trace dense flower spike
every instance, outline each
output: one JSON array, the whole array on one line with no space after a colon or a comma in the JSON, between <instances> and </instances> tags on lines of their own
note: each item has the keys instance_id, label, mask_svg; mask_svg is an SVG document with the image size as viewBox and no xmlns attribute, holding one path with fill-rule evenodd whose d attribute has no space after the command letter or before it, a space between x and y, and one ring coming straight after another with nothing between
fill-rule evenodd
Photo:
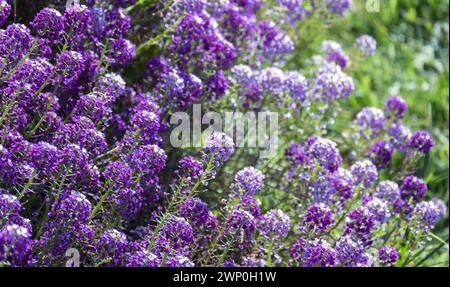
<instances>
[{"instance_id":1,"label":"dense flower spike","mask_svg":"<svg viewBox=\"0 0 450 287\"><path fill-rule=\"evenodd\" d=\"M252 195L258 192L262 188L263 184L264 176L262 172L252 167L247 167L239 171L235 176L235 183L234 188L239 196L243 194L245 195L249 194Z\"/></svg>"},{"instance_id":2,"label":"dense flower spike","mask_svg":"<svg viewBox=\"0 0 450 287\"><path fill-rule=\"evenodd\" d=\"M309 152L313 158L317 160L322 167L332 172L337 171L342 161L342 158L339 153L336 143L328 139L323 138L319 136L309 148Z\"/></svg>"},{"instance_id":3,"label":"dense flower spike","mask_svg":"<svg viewBox=\"0 0 450 287\"><path fill-rule=\"evenodd\" d=\"M379 198L388 200L388 202L392 203L399 198L400 198L400 190L399 185L395 182L387 180L388 181L381 181L376 188L376 191L375 196Z\"/></svg>"},{"instance_id":4,"label":"dense flower spike","mask_svg":"<svg viewBox=\"0 0 450 287\"><path fill-rule=\"evenodd\" d=\"M409 148L417 150L425 154L434 146L434 141L432 137L428 132L424 131L415 131L411 136L409 140Z\"/></svg>"},{"instance_id":5,"label":"dense flower spike","mask_svg":"<svg viewBox=\"0 0 450 287\"><path fill-rule=\"evenodd\" d=\"M303 216L303 225L306 232L314 231L325 232L330 225L332 224L333 220L332 218L333 214L329 207L322 203L317 204L313 204L308 207Z\"/></svg>"},{"instance_id":6,"label":"dense flower spike","mask_svg":"<svg viewBox=\"0 0 450 287\"><path fill-rule=\"evenodd\" d=\"M368 200L369 201L365 203L365 206L371 213L375 215L375 219L380 222L386 221L389 217L390 216L390 212L388 208L387 202L381 199L377 198L373 198Z\"/></svg>"},{"instance_id":7,"label":"dense flower spike","mask_svg":"<svg viewBox=\"0 0 450 287\"><path fill-rule=\"evenodd\" d=\"M410 199L410 198L416 201L420 200L424 197L427 190L427 186L422 179L419 178L415 176L407 176L403 178L403 182L401 186L401 197L404 199Z\"/></svg>"},{"instance_id":8,"label":"dense flower spike","mask_svg":"<svg viewBox=\"0 0 450 287\"><path fill-rule=\"evenodd\" d=\"M407 152L409 149L409 141L411 134L411 133L410 129L403 125L399 123L394 123L389 127L388 128L388 134L390 138L390 141L395 148L402 152Z\"/></svg>"},{"instance_id":9,"label":"dense flower spike","mask_svg":"<svg viewBox=\"0 0 450 287\"><path fill-rule=\"evenodd\" d=\"M0 0L0 26L4 24L8 19L9 15L11 11L11 5L5 0Z\"/></svg>"},{"instance_id":10,"label":"dense flower spike","mask_svg":"<svg viewBox=\"0 0 450 287\"><path fill-rule=\"evenodd\" d=\"M338 65L332 62L323 64L316 72L316 77L314 81L314 90L320 99L325 102L329 102L335 99L343 98L347 98L354 90L354 86L353 79L342 71L342 68Z\"/></svg>"},{"instance_id":11,"label":"dense flower spike","mask_svg":"<svg viewBox=\"0 0 450 287\"><path fill-rule=\"evenodd\" d=\"M398 252L394 247L390 246L381 246L379 249L379 259L381 264L385 265L390 266L396 263L398 259Z\"/></svg>"},{"instance_id":12,"label":"dense flower spike","mask_svg":"<svg viewBox=\"0 0 450 287\"><path fill-rule=\"evenodd\" d=\"M26 228L22 226L16 224L12 224L0 229L0 261L7 261L11 262L12 266L27 266L29 263L31 253L32 243L30 231Z\"/></svg>"},{"instance_id":13,"label":"dense flower spike","mask_svg":"<svg viewBox=\"0 0 450 287\"><path fill-rule=\"evenodd\" d=\"M355 178L355 182L358 184L362 184L367 188L371 187L373 183L377 180L378 176L378 174L377 170L375 166L371 161L367 160L362 160L364 161L359 161L354 163L351 167L351 171L353 175Z\"/></svg>"},{"instance_id":14,"label":"dense flower spike","mask_svg":"<svg viewBox=\"0 0 450 287\"><path fill-rule=\"evenodd\" d=\"M183 180L188 183L195 183L196 180L200 178L200 177L203 172L203 167L202 163L193 157L192 156L188 156L181 159L178 164L178 168L175 170L175 174L181 179L179 180Z\"/></svg>"},{"instance_id":15,"label":"dense flower spike","mask_svg":"<svg viewBox=\"0 0 450 287\"><path fill-rule=\"evenodd\" d=\"M440 218L440 211L436 205L431 201L425 201L417 204L413 211L413 217L418 228L428 231L433 229L435 225Z\"/></svg>"},{"instance_id":16,"label":"dense flower spike","mask_svg":"<svg viewBox=\"0 0 450 287\"><path fill-rule=\"evenodd\" d=\"M64 25L64 18L60 12L54 9L49 8L45 8L39 12L31 23L31 25L36 31L39 36L46 38L53 42L60 41L61 39L61 34L63 33Z\"/></svg>"},{"instance_id":17,"label":"dense flower spike","mask_svg":"<svg viewBox=\"0 0 450 287\"><path fill-rule=\"evenodd\" d=\"M373 213L369 209L365 207L355 208L346 218L346 224L345 233L354 236L355 238L359 238L364 241L370 239L372 230L375 224L375 217Z\"/></svg>"},{"instance_id":18,"label":"dense flower spike","mask_svg":"<svg viewBox=\"0 0 450 287\"><path fill-rule=\"evenodd\" d=\"M382 140L382 141L375 142L371 147L370 150L370 158L373 164L379 169L385 168L389 163L392 157L393 151L392 147L391 147L390 143L387 142Z\"/></svg>"},{"instance_id":19,"label":"dense flower spike","mask_svg":"<svg viewBox=\"0 0 450 287\"><path fill-rule=\"evenodd\" d=\"M203 159L208 162L212 161L214 166L218 167L224 163L225 161L229 159L232 154L234 150L234 142L229 136L224 133L217 132L213 132L206 140L203 146L203 153L204 151Z\"/></svg>"},{"instance_id":20,"label":"dense flower spike","mask_svg":"<svg viewBox=\"0 0 450 287\"><path fill-rule=\"evenodd\" d=\"M369 56L373 54L376 50L377 46L377 42L376 41L372 36L368 35L362 35L355 40L355 44L365 55Z\"/></svg>"},{"instance_id":21,"label":"dense flower spike","mask_svg":"<svg viewBox=\"0 0 450 287\"><path fill-rule=\"evenodd\" d=\"M337 258L339 261L339 265L347 267L367 267L369 262L369 256L365 252L365 248L364 243L360 240L347 235L340 238L335 247L337 254Z\"/></svg>"},{"instance_id":22,"label":"dense flower spike","mask_svg":"<svg viewBox=\"0 0 450 287\"><path fill-rule=\"evenodd\" d=\"M378 135L380 131L384 126L386 119L383 111L379 109L371 107L366 107L361 110L356 116L355 123L358 127L361 134L367 137L374 136Z\"/></svg>"}]
</instances>

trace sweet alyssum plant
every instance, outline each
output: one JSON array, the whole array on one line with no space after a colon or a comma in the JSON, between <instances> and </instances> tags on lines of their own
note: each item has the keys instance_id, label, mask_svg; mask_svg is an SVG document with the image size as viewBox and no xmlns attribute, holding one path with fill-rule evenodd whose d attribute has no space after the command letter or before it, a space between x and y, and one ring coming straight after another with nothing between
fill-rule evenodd
<instances>
[{"instance_id":1,"label":"sweet alyssum plant","mask_svg":"<svg viewBox=\"0 0 450 287\"><path fill-rule=\"evenodd\" d=\"M38 12L29 23L12 23L11 0L0 1L0 266L63 266L67 263L66 251L72 247L79 252L81 266L373 266L414 266L432 234L433 226L448 212L445 203L438 198L428 199L426 182L416 175L416 168L435 143L427 131L412 131L401 121L409 106L400 96L390 97L383 107L365 107L353 119L341 118L341 106L357 87L347 70L352 63L376 53L376 40L368 35L357 37L349 55L340 44L331 40L324 41L306 66L296 67L291 56L302 36L295 30L315 18L332 23L333 19L344 16L350 5L350 0L303 1L299 0L258 1L225 0L209 1L196 0L148 1L139 0L77 1L63 8L58 1ZM252 149L235 148L232 137L216 131L206 139L201 149L173 149L168 141L170 114L187 110L194 103L202 103L204 109L230 109L236 111L277 111L280 115L280 147L271 159L259 158ZM333 124L338 119L348 123L339 131ZM135 77L131 74L138 65L144 66Z\"/></svg>"}]
</instances>

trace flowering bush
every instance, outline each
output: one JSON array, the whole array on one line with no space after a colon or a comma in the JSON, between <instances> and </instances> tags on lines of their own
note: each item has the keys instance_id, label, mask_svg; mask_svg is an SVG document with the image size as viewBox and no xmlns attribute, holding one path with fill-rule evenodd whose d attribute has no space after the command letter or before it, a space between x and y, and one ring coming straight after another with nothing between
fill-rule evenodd
<instances>
[{"instance_id":1,"label":"flowering bush","mask_svg":"<svg viewBox=\"0 0 450 287\"><path fill-rule=\"evenodd\" d=\"M413 266L431 238L435 224L448 214L446 204L439 198L430 199L426 180L417 171L435 141L426 130L411 131L403 121L409 105L401 96L390 97L383 107L365 107L349 119L341 106L359 86L347 70L376 53L377 41L369 35L360 35L349 48L329 39L299 67L291 55L302 35L296 34L296 28L318 18L326 25L347 14L351 1L335 0L319 1L199 0L149 1L138 0L72 1L65 7L61 1L52 1L25 23L15 23L11 14L12 1L0 1L0 266L64 266L67 261L67 250L74 247L79 253L82 266L179 267L204 266L373 266ZM280 144L272 158L260 157L255 149L238 147L229 134L214 132L205 139L201 147L180 149L170 146L170 116L179 111L188 111L194 103L202 103L203 110L276 111L280 116ZM336 121L345 121L344 127L336 125Z\"/></svg>"}]
</instances>

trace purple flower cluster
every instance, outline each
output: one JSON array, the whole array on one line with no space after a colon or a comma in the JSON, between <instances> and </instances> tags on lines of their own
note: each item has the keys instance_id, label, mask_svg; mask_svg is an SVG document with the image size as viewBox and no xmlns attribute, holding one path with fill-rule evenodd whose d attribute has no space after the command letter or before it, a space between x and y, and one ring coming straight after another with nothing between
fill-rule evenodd
<instances>
[{"instance_id":1,"label":"purple flower cluster","mask_svg":"<svg viewBox=\"0 0 450 287\"><path fill-rule=\"evenodd\" d=\"M0 26L7 22L8 19L11 12L11 5L5 0L1 0L0 3Z\"/></svg>"},{"instance_id":2,"label":"purple flower cluster","mask_svg":"<svg viewBox=\"0 0 450 287\"><path fill-rule=\"evenodd\" d=\"M410 148L421 152L425 154L434 146L434 141L432 137L428 132L419 130L419 131L414 132L411 136L408 144Z\"/></svg>"},{"instance_id":3,"label":"purple flower cluster","mask_svg":"<svg viewBox=\"0 0 450 287\"><path fill-rule=\"evenodd\" d=\"M375 39L372 36L368 35L362 35L355 40L355 44L366 56L370 56L371 55L375 52L377 47L377 43Z\"/></svg>"},{"instance_id":4,"label":"purple flower cluster","mask_svg":"<svg viewBox=\"0 0 450 287\"><path fill-rule=\"evenodd\" d=\"M333 214L329 207L322 203L317 204L313 204L308 207L303 216L303 220L302 224L306 231L306 232L315 231L321 232L325 232L330 225L332 224L333 220Z\"/></svg>"},{"instance_id":5,"label":"purple flower cluster","mask_svg":"<svg viewBox=\"0 0 450 287\"><path fill-rule=\"evenodd\" d=\"M390 266L396 263L398 259L398 252L394 247L390 246L381 246L379 249L379 259L381 264L385 265Z\"/></svg>"},{"instance_id":6,"label":"purple flower cluster","mask_svg":"<svg viewBox=\"0 0 450 287\"><path fill-rule=\"evenodd\" d=\"M262 172L252 167L247 167L235 174L235 185L233 186L236 191L237 195L253 195L259 191L260 191L263 185L264 176Z\"/></svg>"}]
</instances>

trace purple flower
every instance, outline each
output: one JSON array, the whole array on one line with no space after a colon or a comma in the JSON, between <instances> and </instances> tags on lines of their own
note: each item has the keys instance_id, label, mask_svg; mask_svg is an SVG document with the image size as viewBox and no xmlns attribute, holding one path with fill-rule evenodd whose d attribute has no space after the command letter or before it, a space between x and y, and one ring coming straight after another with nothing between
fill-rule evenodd
<instances>
[{"instance_id":1,"label":"purple flower","mask_svg":"<svg viewBox=\"0 0 450 287\"><path fill-rule=\"evenodd\" d=\"M306 239L299 237L293 244L290 250L290 256L297 262L301 262L301 257L305 250L306 243Z\"/></svg>"},{"instance_id":2,"label":"purple flower","mask_svg":"<svg viewBox=\"0 0 450 287\"><path fill-rule=\"evenodd\" d=\"M25 108L36 102L36 93L46 84L44 83L49 80L54 68L48 61L42 58L38 58L34 59L26 59L13 73L8 80L8 85L5 90L12 98L17 92L20 96L18 101L20 107Z\"/></svg>"},{"instance_id":3,"label":"purple flower","mask_svg":"<svg viewBox=\"0 0 450 287\"><path fill-rule=\"evenodd\" d=\"M26 228L22 226L16 224L12 224L4 227L0 230L0 262L5 261L9 262L13 266L28 266L30 258L32 245L31 235L30 231Z\"/></svg>"},{"instance_id":4,"label":"purple flower","mask_svg":"<svg viewBox=\"0 0 450 287\"><path fill-rule=\"evenodd\" d=\"M159 147L155 145L144 145L136 148L128 157L128 161L130 166L134 172L142 175L141 180L145 180L149 185L153 185L158 182L157 175L164 169L166 164L167 156L164 151Z\"/></svg>"},{"instance_id":5,"label":"purple flower","mask_svg":"<svg viewBox=\"0 0 450 287\"><path fill-rule=\"evenodd\" d=\"M218 224L217 216L209 210L207 204L198 198L194 197L188 199L179 206L178 210L180 215L188 220L194 230L195 239L200 246L208 241L206 240L210 240L216 229Z\"/></svg>"},{"instance_id":6,"label":"purple flower","mask_svg":"<svg viewBox=\"0 0 450 287\"><path fill-rule=\"evenodd\" d=\"M203 167L202 163L191 156L188 156L183 158L179 161L177 169L176 168L175 173L180 179L183 177L186 183L191 184L195 183L200 177L203 172Z\"/></svg>"},{"instance_id":7,"label":"purple flower","mask_svg":"<svg viewBox=\"0 0 450 287\"><path fill-rule=\"evenodd\" d=\"M84 71L85 67L85 61L82 54L74 51L66 51L56 55L55 60L56 60L55 71L56 71L54 81L53 79L55 85L60 85L64 87L73 87L78 81Z\"/></svg>"},{"instance_id":8,"label":"purple flower","mask_svg":"<svg viewBox=\"0 0 450 287\"><path fill-rule=\"evenodd\" d=\"M106 73L97 79L97 85L94 90L98 92L105 93L108 98L112 100L118 98L124 94L126 90L126 84L122 77L118 74L114 73Z\"/></svg>"},{"instance_id":9,"label":"purple flower","mask_svg":"<svg viewBox=\"0 0 450 287\"><path fill-rule=\"evenodd\" d=\"M293 24L297 21L303 20L305 16L309 12L303 6L303 0L277 0L277 4L278 4L284 7L286 11L285 12L286 17L288 17L289 21L289 23Z\"/></svg>"},{"instance_id":10,"label":"purple flower","mask_svg":"<svg viewBox=\"0 0 450 287\"><path fill-rule=\"evenodd\" d=\"M61 126L54 136L53 143L60 146L64 146L68 143L72 143L76 144L90 152L93 156L97 156L106 151L107 147L106 139L104 134L98 130L93 122L87 117L82 116L80 117L74 117L71 122L65 124Z\"/></svg>"},{"instance_id":11,"label":"purple flower","mask_svg":"<svg viewBox=\"0 0 450 287\"><path fill-rule=\"evenodd\" d=\"M222 232L221 237L226 234L230 234L239 248L242 249L253 244L252 238L255 230L256 230L256 221L252 214L242 209L235 209L229 216L226 221L225 230Z\"/></svg>"},{"instance_id":12,"label":"purple flower","mask_svg":"<svg viewBox=\"0 0 450 287\"><path fill-rule=\"evenodd\" d=\"M246 195L248 194L253 195L259 191L260 191L263 185L264 177L262 172L252 167L246 167L240 171L236 174L234 178L235 182L233 186L238 196Z\"/></svg>"},{"instance_id":13,"label":"purple flower","mask_svg":"<svg viewBox=\"0 0 450 287\"><path fill-rule=\"evenodd\" d=\"M133 185L132 174L132 170L126 162L122 161L112 161L106 167L102 174L108 184L104 185L108 188L115 189L124 188L128 188Z\"/></svg>"},{"instance_id":14,"label":"purple flower","mask_svg":"<svg viewBox=\"0 0 450 287\"><path fill-rule=\"evenodd\" d=\"M161 259L157 256L146 249L142 249L144 250L139 250L129 257L127 260L126 266L129 267L159 267L161 263Z\"/></svg>"},{"instance_id":15,"label":"purple flower","mask_svg":"<svg viewBox=\"0 0 450 287\"><path fill-rule=\"evenodd\" d=\"M54 181L53 173L58 172L61 163L61 159L60 150L56 147L46 142L40 142L36 144L31 144L29 148L28 155L33 166L39 173L41 177L49 177Z\"/></svg>"},{"instance_id":16,"label":"purple flower","mask_svg":"<svg viewBox=\"0 0 450 287\"><path fill-rule=\"evenodd\" d=\"M351 167L351 171L353 175L355 178L355 183L358 184L363 184L366 188L370 188L375 181L377 180L378 176L377 168L375 166L371 161L367 160L361 160L363 161L358 161L354 163Z\"/></svg>"},{"instance_id":17,"label":"purple flower","mask_svg":"<svg viewBox=\"0 0 450 287\"><path fill-rule=\"evenodd\" d=\"M284 88L284 72L279 69L275 67L264 68L258 75L258 80L261 86L264 90L270 94L275 96L279 95L283 92Z\"/></svg>"},{"instance_id":18,"label":"purple flower","mask_svg":"<svg viewBox=\"0 0 450 287\"><path fill-rule=\"evenodd\" d=\"M250 213L253 217L257 218L260 216L261 212L261 205L260 201L251 196L244 196L240 201L238 205L237 206L238 209L241 209Z\"/></svg>"},{"instance_id":19,"label":"purple flower","mask_svg":"<svg viewBox=\"0 0 450 287\"><path fill-rule=\"evenodd\" d=\"M435 205L439 211L439 214L441 218L444 218L446 216L448 208L446 203L441 199L436 197L435 197L430 200L435 204Z\"/></svg>"},{"instance_id":20,"label":"purple flower","mask_svg":"<svg viewBox=\"0 0 450 287\"><path fill-rule=\"evenodd\" d=\"M290 37L281 31L278 30L276 24L269 20L263 20L259 22L257 27L258 31L259 38L258 48L262 51L261 55L256 57L261 61L268 60L273 62L277 60L282 59L284 55L290 53L294 49L294 45Z\"/></svg>"},{"instance_id":21,"label":"purple flower","mask_svg":"<svg viewBox=\"0 0 450 287\"><path fill-rule=\"evenodd\" d=\"M166 259L164 266L167 267L195 267L194 263L188 258L184 256L180 256L179 255L171 257L170 257Z\"/></svg>"},{"instance_id":22,"label":"purple flower","mask_svg":"<svg viewBox=\"0 0 450 287\"><path fill-rule=\"evenodd\" d=\"M133 132L138 131L141 138L144 144L153 144L158 142L158 133L160 129L161 125L160 118L160 111L159 106L150 100L143 100L136 105L133 109L133 113L130 120L132 127Z\"/></svg>"},{"instance_id":23,"label":"purple flower","mask_svg":"<svg viewBox=\"0 0 450 287\"><path fill-rule=\"evenodd\" d=\"M375 39L372 36L368 35L362 35L355 40L355 46L359 48L366 56L369 56L375 53L377 47L377 43Z\"/></svg>"},{"instance_id":24,"label":"purple flower","mask_svg":"<svg viewBox=\"0 0 450 287\"><path fill-rule=\"evenodd\" d=\"M372 107L366 107L361 110L356 116L355 123L357 125L360 132L367 137L374 136L378 135L379 131L383 128L386 121L386 119L382 110Z\"/></svg>"},{"instance_id":25,"label":"purple flower","mask_svg":"<svg viewBox=\"0 0 450 287\"><path fill-rule=\"evenodd\" d=\"M201 70L222 69L226 68L230 66L235 57L235 50L232 44L225 40L222 35L212 29L211 18L205 14L193 14L187 13L182 19L173 32L172 41L168 48L171 53L180 59L180 63L183 67L190 66L194 66Z\"/></svg>"},{"instance_id":26,"label":"purple flower","mask_svg":"<svg viewBox=\"0 0 450 287\"><path fill-rule=\"evenodd\" d=\"M380 263L387 266L391 266L395 264L397 262L399 255L398 257L398 252L394 247L390 246L381 246L378 251L379 253L379 257Z\"/></svg>"},{"instance_id":27,"label":"purple flower","mask_svg":"<svg viewBox=\"0 0 450 287\"><path fill-rule=\"evenodd\" d=\"M342 15L349 9L351 4L351 0L327 0L327 5L331 12Z\"/></svg>"},{"instance_id":28,"label":"purple flower","mask_svg":"<svg viewBox=\"0 0 450 287\"><path fill-rule=\"evenodd\" d=\"M339 264L348 267L366 267L368 263L368 257L365 251L365 247L364 243L360 240L347 235L341 237L337 242L335 248L337 254L337 258L339 262Z\"/></svg>"},{"instance_id":29,"label":"purple flower","mask_svg":"<svg viewBox=\"0 0 450 287\"><path fill-rule=\"evenodd\" d=\"M36 31L39 36L49 39L52 43L60 42L62 34L64 30L64 18L60 12L54 9L50 8L45 8L38 12L33 20L30 24Z\"/></svg>"},{"instance_id":30,"label":"purple flower","mask_svg":"<svg viewBox=\"0 0 450 287\"><path fill-rule=\"evenodd\" d=\"M185 255L189 252L188 247L191 243L193 239L193 229L186 219L172 215L171 214L164 224L161 231L157 236L155 243L154 249L167 253L172 252L176 254Z\"/></svg>"},{"instance_id":31,"label":"purple flower","mask_svg":"<svg viewBox=\"0 0 450 287\"><path fill-rule=\"evenodd\" d=\"M347 200L351 198L352 198L354 190L354 180L353 176L351 172L345 169L339 167L338 171L333 173L329 175L328 180L330 184L338 195L339 195L340 199Z\"/></svg>"},{"instance_id":32,"label":"purple flower","mask_svg":"<svg viewBox=\"0 0 450 287\"><path fill-rule=\"evenodd\" d=\"M77 115L89 117L92 121L96 123L101 122L106 122L111 116L112 111L111 106L108 100L109 100L104 94L97 92L92 92L88 94L81 95L79 100L75 107L74 114Z\"/></svg>"},{"instance_id":33,"label":"purple flower","mask_svg":"<svg viewBox=\"0 0 450 287\"><path fill-rule=\"evenodd\" d=\"M76 5L71 5L67 7L65 13L64 12L65 26L66 31L70 37L83 38L87 31L89 25L91 21L90 12L86 6L82 5L78 5L74 4Z\"/></svg>"},{"instance_id":34,"label":"purple flower","mask_svg":"<svg viewBox=\"0 0 450 287\"><path fill-rule=\"evenodd\" d=\"M404 199L408 199L412 198L413 200L417 202L421 200L424 197L427 190L427 186L423 180L415 176L411 175L403 178L403 182L400 189L401 189L401 197Z\"/></svg>"},{"instance_id":35,"label":"purple flower","mask_svg":"<svg viewBox=\"0 0 450 287\"><path fill-rule=\"evenodd\" d=\"M207 89L211 94L211 99L214 100L220 99L227 92L228 88L228 80L225 76L222 70L218 70L215 74L211 75L207 80Z\"/></svg>"},{"instance_id":36,"label":"purple flower","mask_svg":"<svg viewBox=\"0 0 450 287\"><path fill-rule=\"evenodd\" d=\"M388 134L390 138L390 141L395 148L402 152L405 152L409 150L409 141L411 133L411 131L406 127L399 123L393 123L388 129Z\"/></svg>"},{"instance_id":37,"label":"purple flower","mask_svg":"<svg viewBox=\"0 0 450 287\"><path fill-rule=\"evenodd\" d=\"M411 149L414 149L419 151L425 154L434 146L434 141L432 137L428 132L421 130L414 132L411 136L408 144Z\"/></svg>"},{"instance_id":38,"label":"purple flower","mask_svg":"<svg viewBox=\"0 0 450 287\"><path fill-rule=\"evenodd\" d=\"M329 63L327 62L320 67L316 72L316 77L314 81L314 92L320 100L325 102L329 102L335 99L342 98L347 98L354 90L354 86L353 79L342 71L341 67L333 62Z\"/></svg>"},{"instance_id":39,"label":"purple flower","mask_svg":"<svg viewBox=\"0 0 450 287\"><path fill-rule=\"evenodd\" d=\"M213 132L207 139L203 146L203 159L208 162L213 158L213 163L215 167L219 167L221 165L227 160L229 159L234 151L234 142L229 136L224 133L218 132Z\"/></svg>"},{"instance_id":40,"label":"purple flower","mask_svg":"<svg viewBox=\"0 0 450 287\"><path fill-rule=\"evenodd\" d=\"M330 225L331 225L333 221L332 216L333 218L333 213L330 208L326 205L322 203L314 204L309 206L303 215L303 227L307 233L313 230L321 232L325 232Z\"/></svg>"},{"instance_id":41,"label":"purple flower","mask_svg":"<svg viewBox=\"0 0 450 287\"><path fill-rule=\"evenodd\" d=\"M431 201L425 201L423 202L419 202L416 206L413 211L413 218L417 227L424 230L428 231L433 229L440 218L440 211L436 205Z\"/></svg>"},{"instance_id":42,"label":"purple flower","mask_svg":"<svg viewBox=\"0 0 450 287\"><path fill-rule=\"evenodd\" d=\"M349 61L350 61L347 55L341 50L334 50L329 52L326 59L330 62L334 62L338 64L342 69L344 69L349 66Z\"/></svg>"},{"instance_id":43,"label":"purple flower","mask_svg":"<svg viewBox=\"0 0 450 287\"><path fill-rule=\"evenodd\" d=\"M261 258L259 258L252 256L244 256L246 257L242 258L241 265L243 267L265 267L265 260Z\"/></svg>"},{"instance_id":44,"label":"purple flower","mask_svg":"<svg viewBox=\"0 0 450 287\"><path fill-rule=\"evenodd\" d=\"M372 213L375 215L375 219L380 222L383 222L387 220L390 216L390 214L387 203L385 200L378 198L374 197L376 198L373 198L367 202L366 202L364 206Z\"/></svg>"},{"instance_id":45,"label":"purple flower","mask_svg":"<svg viewBox=\"0 0 450 287\"><path fill-rule=\"evenodd\" d=\"M20 224L24 222L24 221L20 214L22 207L19 201L16 196L6 193L0 187L0 215L2 219L0 221L0 230L7 224L15 223L16 224Z\"/></svg>"},{"instance_id":46,"label":"purple flower","mask_svg":"<svg viewBox=\"0 0 450 287\"><path fill-rule=\"evenodd\" d=\"M62 191L57 201L53 203L51 211L48 213L50 220L54 222L65 226L69 226L75 228L79 227L87 223L89 218L91 214L91 204L85 195L73 190L69 190L65 191Z\"/></svg>"},{"instance_id":47,"label":"purple flower","mask_svg":"<svg viewBox=\"0 0 450 287\"><path fill-rule=\"evenodd\" d=\"M100 261L110 259L110 263L106 265L115 266L120 266L123 261L129 245L126 235L119 231L115 229L111 229L106 231L100 236L96 242L95 249Z\"/></svg>"},{"instance_id":48,"label":"purple flower","mask_svg":"<svg viewBox=\"0 0 450 287\"><path fill-rule=\"evenodd\" d=\"M78 145L74 144L68 144L61 148L62 162L72 174L68 177L68 181L70 182L73 187L81 185L83 189L91 191L95 191L100 185L100 174L97 167L93 163L89 158L89 154L86 149L82 148Z\"/></svg>"},{"instance_id":49,"label":"purple flower","mask_svg":"<svg viewBox=\"0 0 450 287\"><path fill-rule=\"evenodd\" d=\"M111 38L119 38L128 32L131 26L131 18L123 9L119 8L119 9L107 11L105 17L105 23L103 29L105 36Z\"/></svg>"},{"instance_id":50,"label":"purple flower","mask_svg":"<svg viewBox=\"0 0 450 287\"><path fill-rule=\"evenodd\" d=\"M305 147L299 143L292 143L285 151L285 158L289 161L291 161L294 166L298 166L300 165L308 159L308 155L307 151Z\"/></svg>"},{"instance_id":51,"label":"purple flower","mask_svg":"<svg viewBox=\"0 0 450 287\"><path fill-rule=\"evenodd\" d=\"M290 222L291 222L290 218L287 214L282 211L278 209L272 209L266 213L261 216L258 220L258 229L263 236L267 239L272 240L278 240L282 243L283 238L286 237L289 232L290 228Z\"/></svg>"},{"instance_id":52,"label":"purple flower","mask_svg":"<svg viewBox=\"0 0 450 287\"><path fill-rule=\"evenodd\" d=\"M12 177L12 172L14 168L14 163L11 158L11 155L7 149L1 144L0 145L0 177L1 179L9 181L8 178Z\"/></svg>"},{"instance_id":53,"label":"purple flower","mask_svg":"<svg viewBox=\"0 0 450 287\"><path fill-rule=\"evenodd\" d=\"M375 142L372 146L371 146L369 155L372 162L378 169L382 169L386 167L389 163L392 157L393 151L392 147L391 147L390 143L383 140Z\"/></svg>"},{"instance_id":54,"label":"purple flower","mask_svg":"<svg viewBox=\"0 0 450 287\"><path fill-rule=\"evenodd\" d=\"M337 263L337 254L335 250L331 247L329 243L324 240L320 239L315 239L305 244L304 248L304 252L301 254L300 261L303 267L334 267Z\"/></svg>"},{"instance_id":55,"label":"purple flower","mask_svg":"<svg viewBox=\"0 0 450 287\"><path fill-rule=\"evenodd\" d=\"M373 213L369 209L365 207L360 207L355 209L347 215L346 219L345 228L345 234L353 236L362 240L365 242L370 238L372 230L375 224L375 217Z\"/></svg>"},{"instance_id":56,"label":"purple flower","mask_svg":"<svg viewBox=\"0 0 450 287\"><path fill-rule=\"evenodd\" d=\"M29 30L26 26L22 24L17 24L15 23L8 26L4 31L0 29L0 55L8 59L9 61L14 62L20 60L23 56L29 52L32 46L33 38L30 34Z\"/></svg>"},{"instance_id":57,"label":"purple flower","mask_svg":"<svg viewBox=\"0 0 450 287\"><path fill-rule=\"evenodd\" d=\"M392 181L381 181L376 188L375 196L381 199L385 199L391 204L395 202L399 197L400 199L400 189L397 183Z\"/></svg>"},{"instance_id":58,"label":"purple flower","mask_svg":"<svg viewBox=\"0 0 450 287\"><path fill-rule=\"evenodd\" d=\"M108 58L110 64L125 65L129 63L135 56L136 48L135 44L126 39L120 38L112 41L106 55Z\"/></svg>"},{"instance_id":59,"label":"purple flower","mask_svg":"<svg viewBox=\"0 0 450 287\"><path fill-rule=\"evenodd\" d=\"M0 0L0 26L4 24L7 21L11 11L11 5L5 0Z\"/></svg>"},{"instance_id":60,"label":"purple flower","mask_svg":"<svg viewBox=\"0 0 450 287\"><path fill-rule=\"evenodd\" d=\"M309 84L307 79L296 71L289 71L284 74L284 80L283 84L289 92L290 96L293 100L298 101L300 105L305 106L307 105L307 92L309 88Z\"/></svg>"},{"instance_id":61,"label":"purple flower","mask_svg":"<svg viewBox=\"0 0 450 287\"><path fill-rule=\"evenodd\" d=\"M331 172L337 171L342 161L342 157L341 157L337 148L337 144L331 140L320 137L318 137L315 141L309 148L309 153L312 158L316 159L321 166Z\"/></svg>"},{"instance_id":62,"label":"purple flower","mask_svg":"<svg viewBox=\"0 0 450 287\"><path fill-rule=\"evenodd\" d=\"M386 101L384 105L386 106L385 111L386 115L391 116L395 119L401 119L405 116L404 115L408 109L408 105L407 103L402 97L398 96L395 96L391 97Z\"/></svg>"}]
</instances>

